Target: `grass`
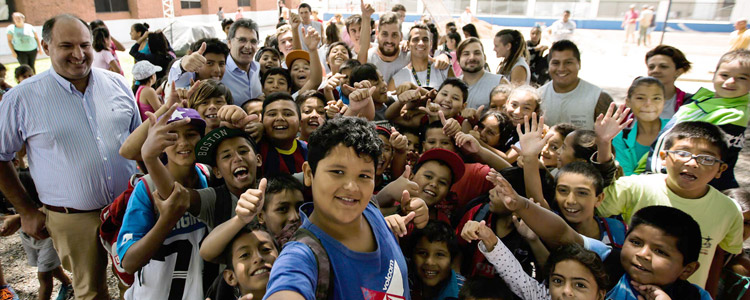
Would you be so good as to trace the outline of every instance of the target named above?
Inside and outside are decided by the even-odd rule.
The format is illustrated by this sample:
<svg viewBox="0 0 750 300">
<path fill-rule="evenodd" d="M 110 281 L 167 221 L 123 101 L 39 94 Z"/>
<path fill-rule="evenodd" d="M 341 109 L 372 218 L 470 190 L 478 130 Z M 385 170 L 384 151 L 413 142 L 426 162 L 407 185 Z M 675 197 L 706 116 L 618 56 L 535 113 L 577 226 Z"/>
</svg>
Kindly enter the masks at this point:
<svg viewBox="0 0 750 300">
<path fill-rule="evenodd" d="M 135 63 L 133 57 L 128 54 L 127 52 L 117 51 L 117 55 L 127 83 L 132 83 L 133 81 L 131 72 L 134 64 Z M 4 64 L 7 69 L 6 77 L 6 81 L 12 86 L 18 85 L 14 73 L 15 69 L 19 66 L 18 62 L 8 64 Z M 41 59 L 37 59 L 35 63 L 36 67 L 37 73 L 41 73 L 51 68 L 51 62 L 49 58 L 46 57 Z"/>
</svg>

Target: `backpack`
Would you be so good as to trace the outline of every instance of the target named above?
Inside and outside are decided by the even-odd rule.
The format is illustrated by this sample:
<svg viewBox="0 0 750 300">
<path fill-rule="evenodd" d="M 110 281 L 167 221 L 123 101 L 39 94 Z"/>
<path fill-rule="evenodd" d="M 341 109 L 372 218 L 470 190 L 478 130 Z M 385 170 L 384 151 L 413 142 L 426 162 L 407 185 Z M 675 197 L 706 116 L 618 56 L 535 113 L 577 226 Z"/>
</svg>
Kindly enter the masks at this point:
<svg viewBox="0 0 750 300">
<path fill-rule="evenodd" d="M 128 287 L 132 285 L 134 281 L 134 274 L 127 273 L 122 266 L 117 251 L 117 239 L 132 192 L 139 181 L 145 181 L 145 187 L 148 194 L 151 195 L 151 190 L 153 186 L 153 182 L 149 179 L 145 179 L 143 173 L 138 173 L 131 176 L 126 190 L 116 197 L 112 203 L 104 207 L 100 213 L 100 217 L 101 225 L 99 229 L 99 236 L 101 244 L 107 252 L 112 262 L 112 268 L 120 283 Z"/>
<path fill-rule="evenodd" d="M 99 229 L 99 235 L 100 241 L 103 247 L 107 252 L 112 262 L 113 271 L 118 278 L 120 283 L 128 287 L 132 285 L 134 281 L 134 274 L 127 273 L 122 266 L 117 251 L 117 239 L 132 192 L 139 181 L 144 181 L 147 194 L 151 200 L 151 193 L 155 186 L 151 178 L 141 173 L 137 173 L 131 176 L 126 190 L 116 197 L 112 203 L 104 207 L 100 213 L 100 217 L 101 225 Z M 201 171 L 208 179 L 210 172 L 208 168 L 201 164 L 196 164 Z"/>
<path fill-rule="evenodd" d="M 297 241 L 304 244 L 309 247 L 315 256 L 317 264 L 318 273 L 317 280 L 317 284 L 315 292 L 315 300 L 323 300 L 328 299 L 332 295 L 333 285 L 332 267 L 327 252 L 318 238 L 309 230 L 299 227 L 290 241 Z"/>
</svg>

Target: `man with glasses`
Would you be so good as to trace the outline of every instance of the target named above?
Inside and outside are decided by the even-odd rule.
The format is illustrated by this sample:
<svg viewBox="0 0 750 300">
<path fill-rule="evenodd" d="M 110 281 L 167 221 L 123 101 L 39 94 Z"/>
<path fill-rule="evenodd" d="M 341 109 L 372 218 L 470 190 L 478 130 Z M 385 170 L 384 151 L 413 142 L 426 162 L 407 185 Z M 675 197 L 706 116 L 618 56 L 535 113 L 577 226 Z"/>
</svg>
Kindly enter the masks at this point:
<svg viewBox="0 0 750 300">
<path fill-rule="evenodd" d="M 247 100 L 258 98 L 262 93 L 259 73 L 260 69 L 259 63 L 253 60 L 255 53 L 258 48 L 259 36 L 257 23 L 250 19 L 237 19 L 229 29 L 228 37 L 229 55 L 226 59 L 226 65 L 221 82 L 231 90 L 235 105 L 242 106 Z M 169 80 L 175 82 L 176 88 L 189 88 L 190 79 L 196 80 L 195 73 L 204 66 L 207 62 L 203 52 L 205 48 L 201 47 L 199 50 L 183 58 L 179 63 L 175 63 L 170 71 Z"/>
<path fill-rule="evenodd" d="M 709 184 L 713 180 L 721 177 L 728 167 L 723 160 L 730 151 L 724 132 L 717 126 L 706 122 L 690 121 L 677 124 L 664 137 L 664 149 L 658 153 L 663 163 L 667 174 L 652 174 L 621 177 L 608 186 L 604 188 L 604 199 L 596 210 L 598 215 L 604 217 L 621 214 L 625 222 L 629 223 L 633 214 L 644 207 L 657 205 L 675 207 L 689 214 L 700 226 L 702 241 L 699 258 L 700 267 L 691 275 L 687 272 L 687 280 L 715 294 L 716 288 L 726 253 L 740 253 L 742 246 L 743 220 L 741 211 L 735 202 Z M 605 154 L 597 158 L 601 170 L 614 170 L 613 159 L 606 162 L 600 160 L 611 156 L 609 142 L 605 141 L 599 142 L 597 136 L 598 154 Z M 611 182 L 613 172 L 605 172 L 605 182 Z"/>
</svg>

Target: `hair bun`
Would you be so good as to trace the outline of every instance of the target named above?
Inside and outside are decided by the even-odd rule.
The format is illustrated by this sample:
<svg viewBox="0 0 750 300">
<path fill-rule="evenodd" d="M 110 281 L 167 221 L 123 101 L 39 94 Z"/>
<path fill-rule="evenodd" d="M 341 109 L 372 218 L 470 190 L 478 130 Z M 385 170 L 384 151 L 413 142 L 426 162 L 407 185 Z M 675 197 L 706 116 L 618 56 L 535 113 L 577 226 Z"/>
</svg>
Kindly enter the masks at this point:
<svg viewBox="0 0 750 300">
<path fill-rule="evenodd" d="M 144 23 L 146 22 L 142 23 L 145 28 L 148 29 L 149 29 L 149 27 L 148 23 Z"/>
</svg>

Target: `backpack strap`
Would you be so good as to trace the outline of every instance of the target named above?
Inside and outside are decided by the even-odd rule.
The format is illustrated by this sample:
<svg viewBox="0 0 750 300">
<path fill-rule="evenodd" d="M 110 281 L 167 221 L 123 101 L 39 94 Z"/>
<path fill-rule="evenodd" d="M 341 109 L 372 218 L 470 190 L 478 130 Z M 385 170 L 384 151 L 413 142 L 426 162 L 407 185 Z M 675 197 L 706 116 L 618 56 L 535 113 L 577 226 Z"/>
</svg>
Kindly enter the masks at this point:
<svg viewBox="0 0 750 300">
<path fill-rule="evenodd" d="M 214 225 L 217 226 L 222 223 L 230 219 L 233 207 L 232 195 L 225 184 L 215 188 L 214 189 L 216 196 L 215 206 L 214 211 Z"/>
<path fill-rule="evenodd" d="M 328 299 L 330 294 L 332 296 L 333 280 L 333 276 L 330 261 L 327 252 L 318 238 L 310 231 L 304 228 L 298 228 L 292 240 L 300 242 L 308 246 L 312 251 L 316 258 L 318 272 L 315 296 L 316 294 L 316 300 L 321 300 Z"/>
<path fill-rule="evenodd" d="M 482 205 L 475 214 L 472 219 L 474 221 L 480 222 L 486 218 L 489 212 L 489 204 L 487 203 L 483 204 Z"/>
</svg>

